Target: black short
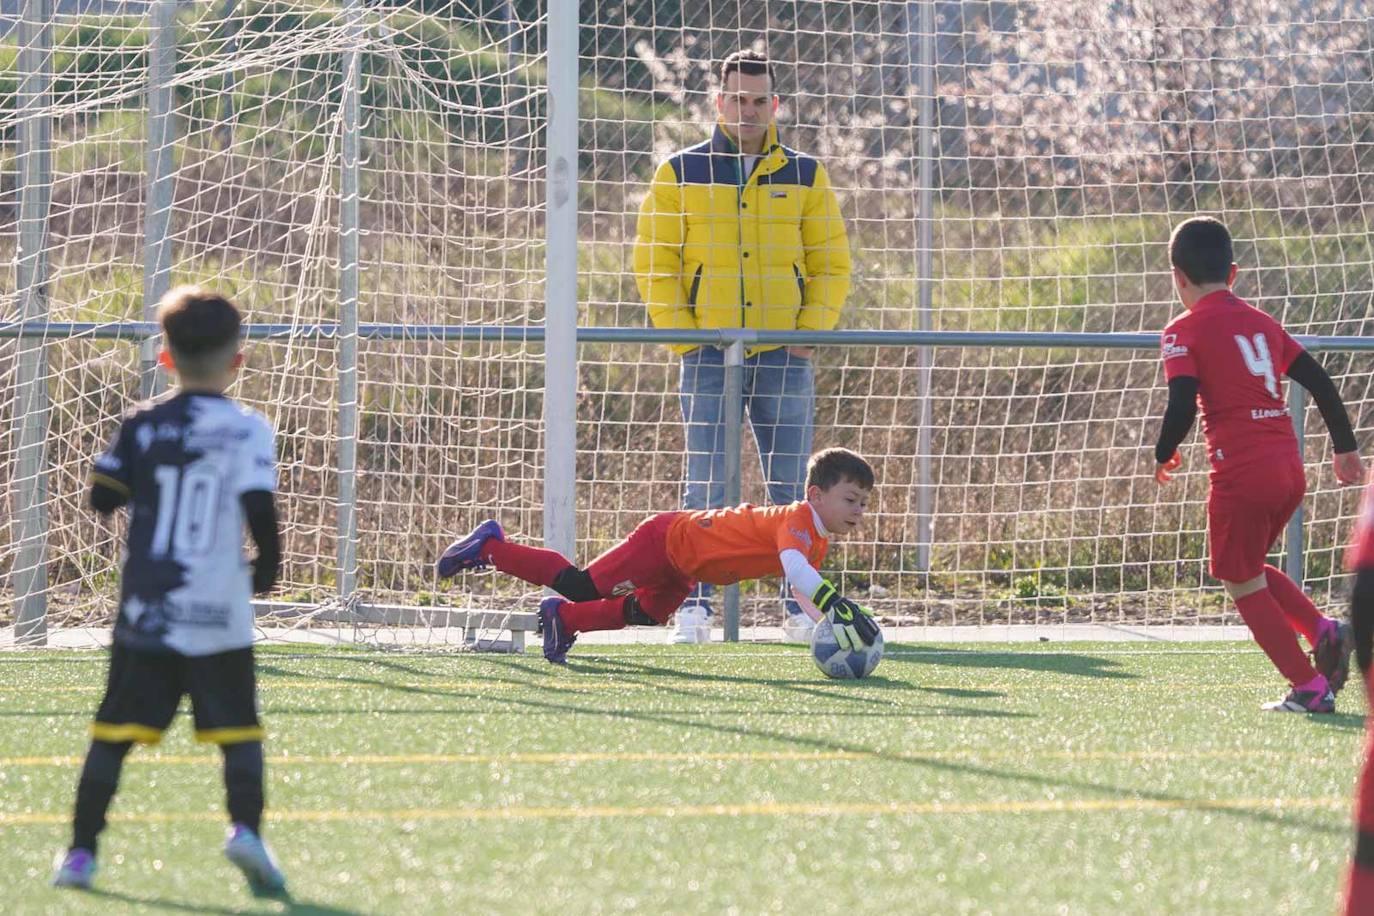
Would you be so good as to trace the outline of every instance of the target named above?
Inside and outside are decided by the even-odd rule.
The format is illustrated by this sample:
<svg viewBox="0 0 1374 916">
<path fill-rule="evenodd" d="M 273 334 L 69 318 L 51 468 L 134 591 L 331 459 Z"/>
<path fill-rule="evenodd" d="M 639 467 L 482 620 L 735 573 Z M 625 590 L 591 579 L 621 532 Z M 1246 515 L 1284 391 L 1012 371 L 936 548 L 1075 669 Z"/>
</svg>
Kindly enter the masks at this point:
<svg viewBox="0 0 1374 916">
<path fill-rule="evenodd" d="M 197 741 L 224 744 L 263 740 L 264 733 L 257 716 L 254 660 L 252 648 L 196 657 L 132 650 L 116 644 L 112 649 L 106 691 L 92 727 L 93 739 L 114 742 L 133 741 L 145 744 L 157 744 L 174 717 L 183 695 L 190 694 Z"/>
</svg>

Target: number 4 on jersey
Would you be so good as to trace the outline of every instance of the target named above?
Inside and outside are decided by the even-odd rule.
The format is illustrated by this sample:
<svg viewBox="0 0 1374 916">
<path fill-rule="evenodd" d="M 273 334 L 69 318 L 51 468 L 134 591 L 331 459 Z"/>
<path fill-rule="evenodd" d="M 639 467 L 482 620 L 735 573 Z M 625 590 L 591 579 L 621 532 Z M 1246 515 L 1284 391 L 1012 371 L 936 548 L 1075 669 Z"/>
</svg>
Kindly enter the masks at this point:
<svg viewBox="0 0 1374 916">
<path fill-rule="evenodd" d="M 1235 335 L 1234 339 L 1238 345 L 1249 372 L 1253 375 L 1264 378 L 1267 391 L 1277 400 L 1281 397 L 1275 372 L 1266 339 L 1262 333 L 1256 333 L 1251 340 L 1242 335 Z"/>
</svg>

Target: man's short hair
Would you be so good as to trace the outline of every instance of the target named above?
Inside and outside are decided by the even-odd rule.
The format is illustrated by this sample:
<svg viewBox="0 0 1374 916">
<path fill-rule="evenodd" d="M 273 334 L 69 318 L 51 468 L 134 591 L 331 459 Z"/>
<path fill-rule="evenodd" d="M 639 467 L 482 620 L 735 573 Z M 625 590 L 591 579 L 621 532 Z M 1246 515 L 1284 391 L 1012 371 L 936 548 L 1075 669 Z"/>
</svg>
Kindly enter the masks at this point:
<svg viewBox="0 0 1374 916">
<path fill-rule="evenodd" d="M 1221 221 L 1212 217 L 1194 217 L 1181 222 L 1173 231 L 1170 242 L 1169 253 L 1171 265 L 1179 270 L 1195 285 L 1224 283 L 1230 278 L 1230 269 L 1234 261 L 1233 243 L 1230 233 Z"/>
<path fill-rule="evenodd" d="M 180 374 L 195 377 L 212 375 L 228 367 L 239 347 L 242 323 L 242 316 L 237 306 L 226 297 L 197 285 L 183 285 L 170 290 L 161 300 L 158 315 L 166 346 Z"/>
<path fill-rule="evenodd" d="M 825 491 L 844 481 L 849 481 L 866 490 L 871 490 L 875 483 L 875 474 L 870 464 L 860 455 L 850 450 L 839 447 L 831 447 L 813 454 L 808 463 L 806 483 L 807 487 L 816 486 Z"/>
<path fill-rule="evenodd" d="M 751 49 L 742 49 L 731 54 L 722 61 L 720 69 L 720 75 L 722 87 L 728 80 L 728 76 L 732 73 L 738 72 L 745 75 L 765 75 L 769 78 L 770 88 L 775 90 L 776 84 L 771 64 L 766 55 Z"/>
</svg>

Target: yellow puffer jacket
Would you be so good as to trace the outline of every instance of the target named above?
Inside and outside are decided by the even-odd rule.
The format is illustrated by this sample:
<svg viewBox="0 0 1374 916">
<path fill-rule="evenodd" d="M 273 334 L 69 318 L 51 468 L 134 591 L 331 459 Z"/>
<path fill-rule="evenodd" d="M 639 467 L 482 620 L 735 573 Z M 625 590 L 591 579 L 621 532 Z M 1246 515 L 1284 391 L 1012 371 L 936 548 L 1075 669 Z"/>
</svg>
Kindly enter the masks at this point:
<svg viewBox="0 0 1374 916">
<path fill-rule="evenodd" d="M 751 173 L 741 178 L 744 160 L 732 138 L 718 124 L 710 140 L 673 155 L 658 168 L 639 215 L 634 265 L 638 286 L 653 325 L 659 328 L 733 328 L 831 330 L 837 324 L 850 284 L 851 260 L 845 226 L 825 169 L 817 160 L 779 145 L 776 126 L 770 127 L 762 155 Z M 689 352 L 692 346 L 674 346 L 677 353 Z M 774 347 L 757 347 L 751 353 Z"/>
</svg>

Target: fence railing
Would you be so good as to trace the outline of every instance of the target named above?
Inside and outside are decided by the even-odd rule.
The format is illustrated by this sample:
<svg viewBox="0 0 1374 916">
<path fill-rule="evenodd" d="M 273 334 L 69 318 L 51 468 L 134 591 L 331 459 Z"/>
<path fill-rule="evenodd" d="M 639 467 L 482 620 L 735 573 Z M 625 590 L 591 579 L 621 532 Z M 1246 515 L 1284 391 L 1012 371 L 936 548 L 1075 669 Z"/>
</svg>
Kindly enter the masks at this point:
<svg viewBox="0 0 1374 916">
<path fill-rule="evenodd" d="M 745 347 L 754 345 L 882 347 L 897 348 L 978 348 L 1155 350 L 1159 344 L 1158 335 L 1133 333 L 914 331 L 855 330 L 822 332 L 727 329 L 686 331 L 612 327 L 582 327 L 575 330 L 576 343 L 653 344 L 691 344 L 721 347 L 725 352 L 726 504 L 738 502 L 741 494 L 742 386 Z M 343 345 L 359 340 L 544 343 L 548 335 L 545 327 L 363 324 L 308 325 L 258 324 L 245 328 L 249 340 L 338 340 Z M 25 512 L 18 519 L 19 550 L 13 580 L 17 643 L 39 646 L 46 641 L 47 517 L 44 512 Z M 549 444 L 575 440 L 576 410 L 545 410 L 546 492 L 543 509 L 544 532 L 576 532 L 575 501 L 570 494 L 548 494 L 548 481 L 575 482 L 575 450 Z M 75 339 L 127 340 L 144 346 L 160 332 L 153 322 L 63 323 L 34 321 L 0 324 L 0 339 L 20 339 L 37 346 Z M 356 588 L 357 490 L 344 464 L 356 453 L 340 442 L 338 504 L 340 541 L 335 579 L 340 599 L 349 599 Z M 356 394 L 356 366 L 339 361 L 339 428 L 343 436 L 357 436 L 359 403 Z M 32 494 L 47 493 L 47 469 L 43 467 L 44 441 L 40 435 L 21 439 L 15 465 L 34 476 L 26 485 Z M 1310 351 L 1374 353 L 1374 337 L 1302 336 L 1296 338 Z M 1285 571 L 1300 584 L 1303 578 L 1303 511 L 1301 506 L 1287 527 Z M 577 364 L 553 360 L 545 353 L 545 390 L 578 391 Z M 733 641 L 739 637 L 739 589 L 734 585 L 725 592 L 725 639 Z M 1294 383 L 1289 388 L 1289 406 L 1301 448 L 1307 392 Z M 40 396 L 47 380 L 36 372 L 18 377 L 21 406 Z M 934 526 L 925 517 L 916 526 L 925 538 Z M 923 404 L 912 419 L 913 428 L 930 413 Z M 933 486 L 924 471 L 918 475 L 918 489 Z M 922 556 L 929 556 L 930 543 L 922 543 Z M 930 506 L 930 500 L 918 500 L 918 507 Z M 21 415 L 18 424 L 32 421 Z"/>
</svg>

